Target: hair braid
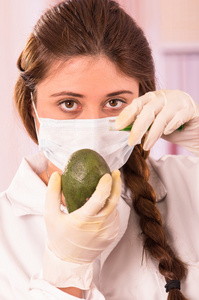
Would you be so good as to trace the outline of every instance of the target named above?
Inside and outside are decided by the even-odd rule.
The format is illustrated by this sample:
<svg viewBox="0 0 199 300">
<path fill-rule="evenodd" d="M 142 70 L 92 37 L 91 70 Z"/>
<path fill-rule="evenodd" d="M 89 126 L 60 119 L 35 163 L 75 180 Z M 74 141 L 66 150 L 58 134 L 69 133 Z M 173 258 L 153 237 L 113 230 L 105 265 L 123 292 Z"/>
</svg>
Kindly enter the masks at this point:
<svg viewBox="0 0 199 300">
<path fill-rule="evenodd" d="M 162 220 L 161 215 L 156 206 L 156 196 L 154 190 L 148 182 L 149 176 L 149 170 L 146 161 L 146 159 L 150 153 L 143 150 L 142 145 L 136 145 L 127 163 L 123 168 L 125 181 L 127 185 L 133 193 L 132 199 L 134 208 L 136 212 L 140 217 L 140 226 L 142 230 L 144 246 L 144 249 L 148 251 L 159 263 L 159 272 L 164 276 L 166 281 L 175 280 L 181 280 L 185 275 L 186 269 L 183 263 L 176 256 L 168 244 L 162 225 Z M 171 289 L 168 294 L 168 300 L 187 300 L 178 289 Z"/>
</svg>

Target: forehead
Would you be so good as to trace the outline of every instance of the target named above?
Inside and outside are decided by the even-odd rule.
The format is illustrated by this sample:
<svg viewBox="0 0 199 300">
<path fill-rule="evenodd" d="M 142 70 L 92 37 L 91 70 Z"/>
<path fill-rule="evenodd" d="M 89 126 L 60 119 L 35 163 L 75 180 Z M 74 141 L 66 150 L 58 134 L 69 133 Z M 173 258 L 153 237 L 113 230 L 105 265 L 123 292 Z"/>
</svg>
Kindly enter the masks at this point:
<svg viewBox="0 0 199 300">
<path fill-rule="evenodd" d="M 109 59 L 105 56 L 98 56 L 94 57 L 86 56 L 82 56 L 78 57 L 72 58 L 67 61 L 55 61 L 51 66 L 45 79 L 37 85 L 37 93 L 52 93 L 58 90 L 69 89 L 74 90 L 78 92 L 88 91 L 92 89 L 93 91 L 102 90 L 107 90 L 121 89 L 125 87 L 128 88 L 133 88 L 133 84 L 137 89 L 137 81 L 133 78 L 126 75 Z"/>
<path fill-rule="evenodd" d="M 110 59 L 105 56 L 81 56 L 79 57 L 75 57 L 70 59 L 66 61 L 54 61 L 51 65 L 45 77 L 40 84 L 46 82 L 54 80 L 58 80 L 62 78 L 63 77 L 81 76 L 86 74 L 90 74 L 94 72 L 97 74 L 105 76 L 105 74 L 113 76 L 113 75 L 128 80 L 132 79 L 132 77 L 130 77 L 124 74 Z"/>
</svg>

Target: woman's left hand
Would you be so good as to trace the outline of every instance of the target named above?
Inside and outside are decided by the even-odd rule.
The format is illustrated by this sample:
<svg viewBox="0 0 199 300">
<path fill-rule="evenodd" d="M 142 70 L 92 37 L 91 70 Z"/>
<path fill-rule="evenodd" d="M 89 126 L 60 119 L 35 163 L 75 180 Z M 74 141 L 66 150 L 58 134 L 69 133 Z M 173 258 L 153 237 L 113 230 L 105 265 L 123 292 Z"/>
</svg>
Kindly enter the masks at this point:
<svg viewBox="0 0 199 300">
<path fill-rule="evenodd" d="M 132 123 L 133 123 L 132 129 L 129 138 L 128 143 L 132 146 L 139 143 L 144 134 L 148 133 L 143 146 L 144 150 L 150 150 L 150 149 L 160 137 L 184 147 L 195 154 L 199 156 L 199 107 L 187 93 L 177 90 L 159 90 L 154 92 L 149 92 L 144 95 L 133 100 L 131 104 L 126 107 L 119 115 L 115 123 L 116 129 L 122 129 Z M 182 124 L 184 127 L 182 131 L 177 130 Z"/>
</svg>

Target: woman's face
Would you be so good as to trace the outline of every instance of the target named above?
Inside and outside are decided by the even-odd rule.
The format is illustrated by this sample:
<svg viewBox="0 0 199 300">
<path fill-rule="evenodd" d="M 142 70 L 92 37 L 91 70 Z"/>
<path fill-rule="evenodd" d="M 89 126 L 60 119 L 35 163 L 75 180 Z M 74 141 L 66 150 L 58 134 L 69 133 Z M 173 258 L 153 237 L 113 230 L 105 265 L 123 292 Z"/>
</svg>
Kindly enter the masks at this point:
<svg viewBox="0 0 199 300">
<path fill-rule="evenodd" d="M 36 106 L 39 117 L 44 118 L 61 119 L 93 119 L 119 115 L 119 113 L 139 95 L 139 84 L 135 79 L 126 76 L 118 70 L 114 64 L 107 58 L 103 56 L 97 57 L 77 57 L 69 60 L 61 65 L 60 62 L 55 63 L 51 68 L 48 76 L 39 85 L 38 83 L 36 91 L 37 101 Z"/>
</svg>

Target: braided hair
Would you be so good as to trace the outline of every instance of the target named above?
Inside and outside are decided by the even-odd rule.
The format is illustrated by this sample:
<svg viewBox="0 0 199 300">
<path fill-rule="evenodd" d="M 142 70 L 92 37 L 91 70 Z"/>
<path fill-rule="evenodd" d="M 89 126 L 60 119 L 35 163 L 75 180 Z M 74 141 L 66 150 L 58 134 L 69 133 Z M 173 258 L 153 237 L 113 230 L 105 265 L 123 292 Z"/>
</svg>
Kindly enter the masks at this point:
<svg viewBox="0 0 199 300">
<path fill-rule="evenodd" d="M 159 262 L 159 271 L 165 278 L 166 282 L 174 281 L 175 280 L 179 281 L 186 275 L 186 268 L 184 264 L 173 252 L 169 245 L 163 228 L 161 215 L 156 205 L 156 196 L 152 187 L 149 183 L 149 169 L 146 160 L 149 155 L 149 151 L 144 151 L 141 143 L 140 145 L 136 145 L 127 163 L 123 167 L 125 183 L 132 192 L 132 200 L 133 206 L 140 219 L 140 225 L 143 237 L 143 246 L 145 251 L 146 251 Z M 171 288 L 168 292 L 168 300 L 188 300 L 183 295 L 178 288 Z"/>
</svg>

